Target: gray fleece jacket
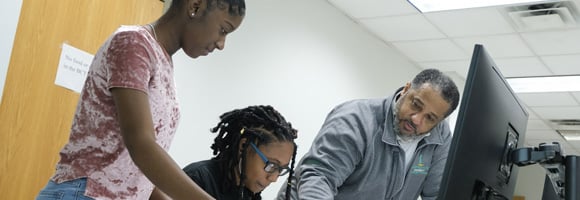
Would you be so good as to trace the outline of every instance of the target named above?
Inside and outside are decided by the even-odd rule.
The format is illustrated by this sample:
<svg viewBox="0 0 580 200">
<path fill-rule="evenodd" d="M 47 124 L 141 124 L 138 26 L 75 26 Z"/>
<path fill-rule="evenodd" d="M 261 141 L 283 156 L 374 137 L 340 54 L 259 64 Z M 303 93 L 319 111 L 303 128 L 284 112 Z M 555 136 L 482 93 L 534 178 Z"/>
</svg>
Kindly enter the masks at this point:
<svg viewBox="0 0 580 200">
<path fill-rule="evenodd" d="M 332 199 L 341 200 L 416 200 L 419 195 L 425 200 L 435 200 L 437 196 L 451 140 L 451 136 L 449 126 L 445 120 L 435 126 L 430 135 L 422 139 L 417 146 L 411 165 L 407 171 L 404 166 L 404 152 L 398 144 L 393 128 L 392 102 L 394 95 L 385 99 L 370 99 L 349 101 L 334 108 L 328 115 L 326 120 L 308 152 L 304 156 L 297 166 L 291 190 L 291 199 L 312 200 Z M 285 199 L 286 183 L 281 189 L 277 199 Z"/>
</svg>

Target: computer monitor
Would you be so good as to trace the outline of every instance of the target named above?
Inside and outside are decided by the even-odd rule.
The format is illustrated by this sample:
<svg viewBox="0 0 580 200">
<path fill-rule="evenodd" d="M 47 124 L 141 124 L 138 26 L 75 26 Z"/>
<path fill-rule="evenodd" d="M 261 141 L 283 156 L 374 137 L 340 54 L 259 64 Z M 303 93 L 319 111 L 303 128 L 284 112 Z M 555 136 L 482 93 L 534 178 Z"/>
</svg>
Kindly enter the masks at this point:
<svg viewBox="0 0 580 200">
<path fill-rule="evenodd" d="M 513 199 L 517 173 L 517 166 L 512 165 L 509 160 L 509 154 L 510 150 L 523 146 L 528 117 L 527 112 L 505 80 L 499 69 L 495 64 L 482 45 L 475 46 L 463 93 L 459 111 L 440 189 L 438 200 L 445 200 Z"/>
</svg>

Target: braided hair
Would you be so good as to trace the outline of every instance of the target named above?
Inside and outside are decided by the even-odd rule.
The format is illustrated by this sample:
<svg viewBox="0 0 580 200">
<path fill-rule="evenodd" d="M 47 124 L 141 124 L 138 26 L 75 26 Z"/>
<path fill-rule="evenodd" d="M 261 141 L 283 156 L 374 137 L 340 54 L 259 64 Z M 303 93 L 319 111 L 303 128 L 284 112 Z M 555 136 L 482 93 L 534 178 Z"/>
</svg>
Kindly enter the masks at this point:
<svg viewBox="0 0 580 200">
<path fill-rule="evenodd" d="M 267 105 L 261 105 L 259 106 L 252 106 L 242 109 L 238 109 L 225 113 L 220 116 L 221 121 L 215 127 L 211 129 L 211 132 L 218 133 L 211 147 L 213 150 L 213 160 L 219 161 L 220 169 L 225 174 L 223 182 L 226 188 L 238 188 L 240 195 L 240 199 L 244 198 L 245 187 L 244 182 L 245 178 L 246 154 L 250 141 L 254 142 L 258 146 L 275 142 L 292 142 L 294 146 L 294 151 L 292 157 L 288 180 L 289 185 L 294 172 L 294 166 L 297 147 L 293 139 L 297 138 L 297 130 L 291 127 L 291 123 L 287 122 L 282 115 L 271 106 Z M 260 192 L 252 195 L 251 199 L 256 200 L 261 200 Z M 236 185 L 236 171 L 240 169 L 240 177 L 239 185 Z M 241 146 L 241 150 L 239 145 L 245 137 L 245 141 Z"/>
<path fill-rule="evenodd" d="M 225 6 L 228 6 L 229 14 L 233 16 L 244 16 L 245 14 L 246 7 L 245 2 L 245 0 L 207 0 L 207 10 L 211 10 L 217 7 L 224 10 Z M 185 0 L 172 0 L 171 4 L 171 8 L 179 8 L 184 6 L 184 3 L 188 2 Z"/>
</svg>

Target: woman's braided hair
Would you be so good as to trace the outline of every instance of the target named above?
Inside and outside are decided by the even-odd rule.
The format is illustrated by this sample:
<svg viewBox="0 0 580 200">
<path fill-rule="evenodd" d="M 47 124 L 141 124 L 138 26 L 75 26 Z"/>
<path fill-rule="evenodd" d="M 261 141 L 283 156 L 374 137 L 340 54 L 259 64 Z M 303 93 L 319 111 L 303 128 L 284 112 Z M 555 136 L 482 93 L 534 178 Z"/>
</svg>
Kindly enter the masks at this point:
<svg viewBox="0 0 580 200">
<path fill-rule="evenodd" d="M 245 0 L 207 0 L 207 9 L 210 10 L 217 8 L 225 8 L 226 5 L 231 16 L 243 16 L 245 15 L 246 7 Z M 184 7 L 187 2 L 186 0 L 172 0 L 171 4 L 171 8 L 175 9 L 179 8 Z"/>
<path fill-rule="evenodd" d="M 212 160 L 220 161 L 220 167 L 226 175 L 222 182 L 225 183 L 225 188 L 233 188 L 238 187 L 241 198 L 243 198 L 245 187 L 244 182 L 245 178 L 245 158 L 246 152 L 249 142 L 242 144 L 240 149 L 240 143 L 244 137 L 246 141 L 252 141 L 258 146 L 275 142 L 292 142 L 294 146 L 294 150 L 292 158 L 288 180 L 288 185 L 293 177 L 295 159 L 297 147 L 293 139 L 297 138 L 297 131 L 291 125 L 291 123 L 286 121 L 282 115 L 271 106 L 267 105 L 262 105 L 258 106 L 252 106 L 242 109 L 238 109 L 225 113 L 220 116 L 221 121 L 210 131 L 218 134 L 211 147 L 215 156 Z M 240 169 L 240 185 L 236 185 L 236 171 Z M 261 199 L 260 192 L 252 196 L 252 199 Z"/>
</svg>

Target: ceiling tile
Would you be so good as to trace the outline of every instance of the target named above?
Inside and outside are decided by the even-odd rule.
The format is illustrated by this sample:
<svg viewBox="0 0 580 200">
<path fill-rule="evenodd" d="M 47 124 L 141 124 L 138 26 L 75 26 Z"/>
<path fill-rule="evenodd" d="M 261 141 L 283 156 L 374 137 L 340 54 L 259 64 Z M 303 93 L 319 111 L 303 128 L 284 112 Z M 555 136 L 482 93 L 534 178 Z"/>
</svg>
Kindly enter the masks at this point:
<svg viewBox="0 0 580 200">
<path fill-rule="evenodd" d="M 529 121 L 528 119 L 527 132 L 531 131 L 542 132 L 542 134 L 545 134 L 545 132 L 552 133 L 550 134 L 555 134 L 555 133 L 543 120 L 535 119 L 530 119 Z"/>
<path fill-rule="evenodd" d="M 580 156 L 580 141 L 568 141 L 569 144 L 574 147 L 575 151 L 576 152 L 572 152 L 570 151 L 564 153 L 567 155 L 573 155 Z"/>
<path fill-rule="evenodd" d="M 579 146 L 576 142 L 573 146 L 573 149 L 569 149 L 565 152 L 563 153 L 566 155 L 576 155 L 576 156 L 580 155 L 580 144 Z"/>
<path fill-rule="evenodd" d="M 552 106 L 579 106 L 578 102 L 576 101 L 570 93 L 566 92 L 559 92 L 557 93 L 518 93 L 517 96 L 527 105 L 531 107 Z"/>
<path fill-rule="evenodd" d="M 478 9 L 467 9 L 448 11 L 441 12 L 425 13 L 425 17 L 440 29 L 445 34 L 450 37 L 476 36 L 483 35 L 496 34 L 515 33 L 515 30 L 511 26 L 504 18 L 498 10 L 494 8 L 482 8 Z"/>
<path fill-rule="evenodd" d="M 549 56 L 545 56 L 541 57 L 541 58 L 551 70 L 555 75 L 569 75 L 574 74 L 579 75 L 580 73 L 580 54 L 575 54 L 573 55 L 569 55 Z"/>
<path fill-rule="evenodd" d="M 469 59 L 470 54 L 466 52 L 460 48 L 451 41 L 446 39 L 440 40 L 425 40 L 421 41 L 401 42 L 392 42 L 392 44 L 404 54 L 408 56 L 412 60 L 417 62 L 440 61 L 445 61 L 460 60 Z"/>
<path fill-rule="evenodd" d="M 560 107 L 531 107 L 531 109 L 535 111 L 537 115 L 544 119 L 548 120 L 557 119 L 580 119 L 580 107 L 566 106 L 562 106 Z"/>
<path fill-rule="evenodd" d="M 573 92 L 572 94 L 575 98 L 577 101 L 578 102 L 580 103 L 580 92 Z"/>
<path fill-rule="evenodd" d="M 524 135 L 526 141 L 549 141 L 556 140 L 553 138 L 556 138 L 561 137 L 555 131 L 551 130 L 526 130 L 525 135 L 525 137 Z"/>
<path fill-rule="evenodd" d="M 578 140 L 574 141 L 568 141 L 568 143 L 572 144 L 574 146 L 580 147 L 580 141 L 576 141 Z M 579 148 L 578 150 L 580 150 Z"/>
<path fill-rule="evenodd" d="M 470 62 L 470 60 L 461 60 L 457 61 L 453 61 L 433 62 L 423 62 L 418 64 L 424 69 L 429 68 L 436 68 L 442 71 L 451 71 L 455 72 L 464 79 L 466 79 L 469 68 Z"/>
<path fill-rule="evenodd" d="M 482 44 L 486 49 L 490 56 L 495 59 L 499 58 L 512 57 L 517 57 L 534 56 L 533 52 L 529 49 L 523 40 L 516 34 L 507 34 L 505 35 L 495 35 L 489 36 L 475 37 L 461 38 L 453 39 L 457 44 L 466 50 L 473 51 L 474 45 L 477 44 Z"/>
<path fill-rule="evenodd" d="M 576 54 L 580 53 L 580 30 L 576 29 L 571 29 L 569 30 L 552 31 L 542 32 L 537 32 L 523 33 L 521 34 L 524 40 L 528 42 L 533 51 L 537 54 L 542 56 L 545 55 L 572 54 Z"/>
<path fill-rule="evenodd" d="M 558 142 L 562 148 L 562 146 L 567 146 L 569 146 L 568 145 L 564 139 L 556 133 L 553 137 L 542 139 L 538 139 L 530 138 L 526 137 L 525 139 L 526 143 L 532 146 L 538 147 L 540 145 L 538 144 L 545 143 L 550 144 L 554 142 Z"/>
<path fill-rule="evenodd" d="M 361 19 L 360 23 L 365 26 L 374 33 L 386 41 L 407 41 L 412 40 L 435 39 L 445 38 L 446 37 L 421 15 L 417 14 L 418 15 L 411 15 L 387 17 L 365 19 Z"/>
<path fill-rule="evenodd" d="M 412 6 L 412 5 L 405 0 L 355 0 L 357 1 L 349 0 L 328 0 L 329 4 L 330 3 L 344 12 L 348 15 L 354 18 L 365 18 L 385 16 L 389 16 L 409 14 L 414 14 L 421 13 Z"/>
<path fill-rule="evenodd" d="M 529 115 L 528 119 L 530 120 L 535 119 L 540 119 L 540 117 L 538 117 L 536 113 L 530 108 L 527 106 L 525 106 L 526 110 L 527 111 Z"/>
<path fill-rule="evenodd" d="M 494 60 L 501 72 L 505 77 L 512 77 L 533 76 L 543 76 L 552 74 L 550 70 L 541 62 L 541 60 L 536 57 L 519 57 L 515 58 L 510 58 L 496 59 Z"/>
</svg>

